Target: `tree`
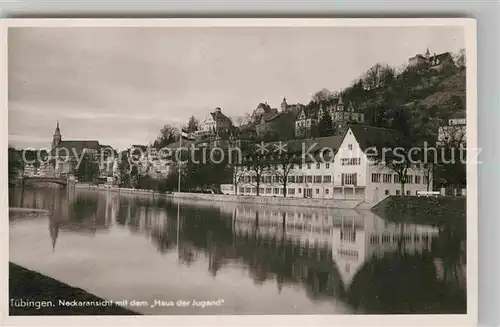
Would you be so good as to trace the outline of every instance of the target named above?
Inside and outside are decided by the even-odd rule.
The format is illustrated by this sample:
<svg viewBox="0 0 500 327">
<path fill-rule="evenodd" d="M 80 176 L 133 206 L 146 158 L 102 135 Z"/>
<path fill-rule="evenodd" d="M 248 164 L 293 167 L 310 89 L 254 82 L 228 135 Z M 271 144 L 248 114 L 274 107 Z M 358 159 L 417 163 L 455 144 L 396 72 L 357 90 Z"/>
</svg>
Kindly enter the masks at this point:
<svg viewBox="0 0 500 327">
<path fill-rule="evenodd" d="M 326 102 L 331 100 L 334 98 L 334 94 L 332 92 L 325 88 L 323 88 L 315 93 L 312 97 L 312 101 L 317 102 L 315 103 Z"/>
<path fill-rule="evenodd" d="M 270 170 L 272 174 L 278 181 L 281 185 L 283 190 L 283 196 L 286 197 L 287 195 L 287 188 L 289 181 L 289 177 L 291 173 L 293 173 L 295 166 L 301 162 L 301 157 L 296 154 L 291 152 L 286 151 L 281 153 L 276 156 L 276 160 L 274 161 L 273 165 L 270 165 Z"/>
<path fill-rule="evenodd" d="M 199 130 L 199 121 L 193 116 L 191 116 L 188 121 L 187 126 L 187 130 L 189 133 L 193 133 Z"/>
<path fill-rule="evenodd" d="M 464 48 L 461 48 L 458 52 L 452 55 L 452 57 L 454 62 L 457 67 L 462 69 L 466 67 L 466 52 Z"/>
<path fill-rule="evenodd" d="M 318 133 L 320 137 L 323 137 L 333 135 L 334 131 L 334 127 L 333 122 L 331 116 L 327 113 L 325 113 L 320 119 L 318 125 Z"/>
<path fill-rule="evenodd" d="M 371 90 L 386 86 L 392 82 L 395 78 L 395 73 L 394 69 L 388 65 L 383 65 L 378 63 L 372 67 L 364 74 L 362 78 L 363 82 L 363 85 L 366 90 Z"/>
<path fill-rule="evenodd" d="M 245 175 L 244 172 L 246 171 L 235 165 L 233 166 L 232 167 L 232 182 L 234 190 L 234 195 L 237 195 L 238 193 L 238 186 L 243 179 Z"/>
<path fill-rule="evenodd" d="M 160 131 L 160 133 L 156 140 L 153 142 L 153 146 L 158 149 L 165 147 L 179 140 L 179 130 L 176 128 L 170 125 L 164 125 L 164 126 Z"/>
<path fill-rule="evenodd" d="M 246 172 L 246 176 L 251 176 L 251 181 L 256 187 L 256 193 L 258 197 L 260 194 L 260 186 L 262 179 L 263 175 L 269 170 L 269 166 L 266 154 L 268 152 L 261 146 L 265 143 L 263 142 L 259 144 L 246 144 L 243 152 L 244 158 L 243 162 L 243 166 Z"/>
<path fill-rule="evenodd" d="M 136 164 L 135 164 L 131 166 L 130 173 L 130 180 L 131 186 L 135 188 L 136 187 L 138 186 L 139 179 L 139 175 L 138 168 Z"/>
<path fill-rule="evenodd" d="M 118 162 L 118 178 L 120 187 L 128 187 L 130 184 L 130 168 L 129 155 L 128 151 L 123 151 L 119 153 Z"/>
<path fill-rule="evenodd" d="M 93 182 L 95 178 L 99 175 L 99 166 L 94 157 L 87 152 L 85 152 L 80 163 L 76 168 L 76 176 L 80 182 Z"/>
<path fill-rule="evenodd" d="M 22 168 L 21 161 L 19 154 L 16 150 L 16 149 L 10 146 L 8 148 L 8 179 L 9 183 L 13 183 L 15 179 L 18 175 L 20 172 Z"/>
</svg>

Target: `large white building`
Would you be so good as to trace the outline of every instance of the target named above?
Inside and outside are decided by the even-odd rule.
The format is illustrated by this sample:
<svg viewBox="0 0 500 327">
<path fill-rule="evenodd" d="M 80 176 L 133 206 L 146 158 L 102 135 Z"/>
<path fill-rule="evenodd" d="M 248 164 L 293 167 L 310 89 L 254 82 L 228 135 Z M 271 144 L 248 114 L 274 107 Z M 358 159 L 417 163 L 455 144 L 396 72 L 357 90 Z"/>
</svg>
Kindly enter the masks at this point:
<svg viewBox="0 0 500 327">
<path fill-rule="evenodd" d="M 379 161 L 369 160 L 371 147 L 380 146 L 379 142 L 393 141 L 393 131 L 382 128 L 358 125 L 352 125 L 343 136 L 335 136 L 303 140 L 294 140 L 294 147 L 300 146 L 301 155 L 304 159 L 299 158 L 287 175 L 286 197 L 326 199 L 342 199 L 357 200 L 369 203 L 375 203 L 390 195 L 402 195 L 400 179 L 397 173 Z M 408 169 L 404 186 L 404 195 L 416 195 L 417 191 L 432 190 L 432 177 L 423 165 L 416 165 Z M 281 182 L 283 173 L 283 166 L 278 164 L 276 169 L 265 169 L 261 176 L 259 191 L 259 196 L 284 196 L 284 183 Z M 238 170 L 235 194 L 244 195 L 257 195 L 257 180 L 255 171 L 250 170 L 243 164 Z M 332 159 L 327 157 L 328 153 L 334 154 Z"/>
</svg>

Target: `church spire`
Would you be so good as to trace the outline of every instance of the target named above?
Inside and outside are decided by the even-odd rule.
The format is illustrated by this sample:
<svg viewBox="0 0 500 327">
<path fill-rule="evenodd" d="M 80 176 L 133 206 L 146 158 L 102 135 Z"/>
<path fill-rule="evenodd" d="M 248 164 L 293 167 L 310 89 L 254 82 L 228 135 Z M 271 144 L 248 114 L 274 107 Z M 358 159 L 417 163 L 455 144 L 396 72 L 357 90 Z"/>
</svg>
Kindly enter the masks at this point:
<svg viewBox="0 0 500 327">
<path fill-rule="evenodd" d="M 60 143 L 62 139 L 59 126 L 59 121 L 57 121 L 56 128 L 53 137 L 52 144 L 52 148 L 53 148 L 57 147 L 59 143 Z"/>
</svg>

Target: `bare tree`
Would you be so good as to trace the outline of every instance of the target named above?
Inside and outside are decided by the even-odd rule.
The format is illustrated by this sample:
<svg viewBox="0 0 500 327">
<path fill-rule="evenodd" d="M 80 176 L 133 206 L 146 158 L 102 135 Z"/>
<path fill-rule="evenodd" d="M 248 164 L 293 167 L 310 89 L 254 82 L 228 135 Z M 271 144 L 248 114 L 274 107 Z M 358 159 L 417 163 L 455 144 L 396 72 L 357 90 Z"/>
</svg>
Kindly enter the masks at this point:
<svg viewBox="0 0 500 327">
<path fill-rule="evenodd" d="M 260 145 L 256 144 L 247 144 L 243 153 L 244 153 L 243 167 L 244 167 L 246 174 L 244 175 L 250 176 L 252 182 L 256 188 L 256 192 L 257 196 L 260 195 L 260 186 L 262 181 L 262 177 L 268 172 L 269 166 L 267 158 L 266 153 Z"/>
<path fill-rule="evenodd" d="M 364 89 L 369 90 L 377 89 L 386 85 L 392 81 L 395 76 L 395 72 L 394 68 L 393 68 L 388 65 L 383 65 L 379 63 L 370 68 L 362 77 Z"/>
<path fill-rule="evenodd" d="M 466 52 L 464 48 L 462 48 L 456 53 L 452 54 L 452 57 L 454 62 L 457 67 L 461 68 L 465 68 L 466 66 Z"/>
<path fill-rule="evenodd" d="M 197 119 L 193 116 L 192 115 L 189 119 L 186 127 L 188 132 L 191 133 L 195 132 L 199 130 L 199 123 L 198 119 Z"/>
<path fill-rule="evenodd" d="M 282 187 L 283 191 L 283 196 L 286 197 L 287 195 L 287 188 L 289 181 L 289 176 L 294 172 L 295 166 L 301 162 L 301 158 L 294 153 L 283 152 L 285 153 L 278 154 L 273 162 L 270 166 L 270 171 L 273 177 L 277 178 Z"/>
<path fill-rule="evenodd" d="M 315 93 L 312 97 L 312 100 L 317 103 L 328 101 L 334 98 L 334 94 L 332 92 L 325 88 L 323 88 Z"/>
</svg>

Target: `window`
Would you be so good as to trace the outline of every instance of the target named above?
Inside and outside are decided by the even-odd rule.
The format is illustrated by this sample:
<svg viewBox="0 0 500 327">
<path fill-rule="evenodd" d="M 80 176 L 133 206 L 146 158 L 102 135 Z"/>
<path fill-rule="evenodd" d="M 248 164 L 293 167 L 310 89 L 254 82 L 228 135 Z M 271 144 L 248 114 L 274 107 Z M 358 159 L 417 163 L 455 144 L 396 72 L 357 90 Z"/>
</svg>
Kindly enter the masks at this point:
<svg viewBox="0 0 500 327">
<path fill-rule="evenodd" d="M 302 189 L 300 188 L 298 188 L 298 193 L 301 194 L 302 193 Z"/>
<path fill-rule="evenodd" d="M 413 177 L 415 176 L 411 175 L 407 175 L 407 177 L 406 182 L 412 184 L 413 184 Z"/>
<path fill-rule="evenodd" d="M 312 183 L 313 178 L 314 177 L 309 175 L 307 176 L 306 177 L 306 183 Z"/>
<path fill-rule="evenodd" d="M 320 169 L 321 168 L 321 164 L 320 163 L 316 163 L 316 169 Z"/>
<path fill-rule="evenodd" d="M 357 175 L 354 173 L 347 174 L 343 173 L 342 174 L 342 185 L 356 185 L 357 183 Z"/>
<path fill-rule="evenodd" d="M 375 183 L 380 183 L 380 179 L 381 175 L 380 173 L 372 173 L 372 182 Z"/>
<path fill-rule="evenodd" d="M 325 190 L 325 194 L 329 195 L 327 194 L 329 194 L 329 190 L 327 187 Z"/>
<path fill-rule="evenodd" d="M 352 150 L 353 148 L 352 144 L 349 144 L 348 147 L 349 150 Z"/>
<path fill-rule="evenodd" d="M 332 176 L 330 175 L 324 175 L 323 178 L 323 183 L 331 183 L 332 181 Z"/>
<path fill-rule="evenodd" d="M 307 164 L 307 169 L 311 169 L 311 164 Z"/>
<path fill-rule="evenodd" d="M 273 194 L 279 194 L 279 188 L 273 188 Z"/>
<path fill-rule="evenodd" d="M 282 188 L 280 188 L 280 194 L 284 195 L 282 194 L 284 194 L 284 189 Z"/>
<path fill-rule="evenodd" d="M 383 174 L 383 183 L 391 183 L 392 181 L 392 174 Z"/>
<path fill-rule="evenodd" d="M 239 193 L 244 193 L 245 192 L 243 187 L 240 187 L 239 189 Z"/>
<path fill-rule="evenodd" d="M 295 193 L 295 188 L 289 188 L 287 192 L 289 195 L 294 195 Z"/>
<path fill-rule="evenodd" d="M 322 177 L 321 175 L 317 175 L 315 176 L 314 177 L 314 183 L 321 183 L 322 181 Z"/>
<path fill-rule="evenodd" d="M 399 184 L 400 182 L 400 180 L 399 175 L 395 174 L 394 175 L 394 183 Z"/>
<path fill-rule="evenodd" d="M 272 192 L 272 188 L 266 188 L 266 194 L 271 194 Z"/>
<path fill-rule="evenodd" d="M 316 194 L 319 194 L 320 193 L 320 189 L 318 188 L 316 188 Z"/>
<path fill-rule="evenodd" d="M 264 188 L 259 188 L 259 193 L 262 194 L 264 193 Z"/>
<path fill-rule="evenodd" d="M 419 175 L 415 175 L 415 184 L 420 184 L 421 182 L 421 176 Z"/>
<path fill-rule="evenodd" d="M 296 181 L 298 183 L 303 183 L 304 181 L 304 176 L 297 176 Z"/>
<path fill-rule="evenodd" d="M 245 190 L 245 193 L 251 193 L 251 190 L 248 186 Z"/>
<path fill-rule="evenodd" d="M 400 193 L 400 190 L 396 190 L 396 195 L 400 195 L 401 191 Z"/>
<path fill-rule="evenodd" d="M 390 191 L 386 189 L 385 191 L 385 195 L 389 195 L 390 193 Z"/>
<path fill-rule="evenodd" d="M 330 168 L 330 164 L 329 163 L 325 163 L 325 168 L 328 169 Z"/>
<path fill-rule="evenodd" d="M 295 176 L 288 176 L 288 183 L 295 183 Z"/>
<path fill-rule="evenodd" d="M 408 191 L 407 189 L 406 194 L 406 195 L 410 195 L 411 194 L 409 189 Z"/>
</svg>

